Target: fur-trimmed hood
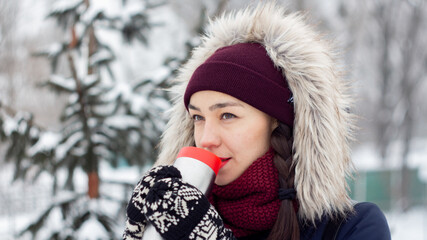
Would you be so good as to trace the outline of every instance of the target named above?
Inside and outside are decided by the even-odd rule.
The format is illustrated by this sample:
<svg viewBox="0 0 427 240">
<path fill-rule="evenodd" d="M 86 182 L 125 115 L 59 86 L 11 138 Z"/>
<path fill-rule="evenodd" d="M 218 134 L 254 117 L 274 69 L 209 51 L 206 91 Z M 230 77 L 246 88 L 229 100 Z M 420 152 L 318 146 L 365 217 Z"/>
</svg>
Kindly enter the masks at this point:
<svg viewBox="0 0 427 240">
<path fill-rule="evenodd" d="M 352 100 L 348 92 L 348 84 L 344 81 L 334 53 L 327 42 L 308 25 L 301 14 L 287 14 L 284 8 L 273 2 L 267 2 L 239 11 L 224 15 L 210 22 L 205 35 L 200 46 L 194 49 L 191 57 L 185 65 L 181 68 L 172 91 L 176 94 L 173 107 L 170 112 L 170 118 L 160 144 L 160 154 L 156 164 L 172 164 L 179 150 L 185 146 L 194 145 L 193 130 L 192 122 L 184 105 L 183 96 L 188 82 L 196 68 L 200 65 L 219 48 L 245 42 L 257 42 L 263 45 L 276 66 L 281 69 L 293 94 L 295 112 L 293 154 L 295 169 L 295 186 L 300 205 L 299 216 L 302 220 L 313 222 L 324 215 L 334 216 L 344 214 L 353 209 L 347 193 L 348 187 L 345 178 L 350 174 L 352 165 L 350 158 L 349 141 L 353 128 L 352 121 L 355 119 L 349 111 Z"/>
</svg>

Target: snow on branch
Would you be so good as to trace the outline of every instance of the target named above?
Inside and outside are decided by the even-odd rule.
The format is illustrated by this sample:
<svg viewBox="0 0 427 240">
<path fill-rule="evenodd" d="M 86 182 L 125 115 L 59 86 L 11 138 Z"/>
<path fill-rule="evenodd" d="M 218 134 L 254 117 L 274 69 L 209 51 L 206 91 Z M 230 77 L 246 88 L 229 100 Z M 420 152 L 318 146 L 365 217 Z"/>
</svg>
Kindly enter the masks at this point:
<svg viewBox="0 0 427 240">
<path fill-rule="evenodd" d="M 84 134 L 81 132 L 76 132 L 70 136 L 65 142 L 61 144 L 56 148 L 55 155 L 58 160 L 63 159 L 67 154 L 76 144 L 84 139 Z"/>
<path fill-rule="evenodd" d="M 64 78 L 63 76 L 55 75 L 51 75 L 49 80 L 48 83 L 62 90 L 69 91 L 67 92 L 72 92 L 76 91 L 76 86 L 75 82 L 73 78 Z"/>
<path fill-rule="evenodd" d="M 40 136 L 38 141 L 32 147 L 28 149 L 28 153 L 30 157 L 32 157 L 41 152 L 49 152 L 55 149 L 58 145 L 61 140 L 62 139 L 61 134 L 47 131 L 48 132 L 43 132 Z"/>
<path fill-rule="evenodd" d="M 86 87 L 84 88 L 89 88 L 95 85 L 96 85 L 96 84 L 99 80 L 99 76 L 96 74 L 86 75 L 82 80 L 82 84 Z"/>
<path fill-rule="evenodd" d="M 129 115 L 118 115 L 109 117 L 105 120 L 105 124 L 111 128 L 124 130 L 132 128 L 139 128 L 141 123 L 141 122 L 137 117 Z"/>
<path fill-rule="evenodd" d="M 92 23 L 98 18 L 103 15 L 103 10 L 93 6 L 92 4 L 90 7 L 86 9 L 86 10 L 81 16 L 80 20 L 84 23 L 88 25 Z"/>
<path fill-rule="evenodd" d="M 7 118 L 9 117 L 5 118 L 3 125 L 3 130 L 6 136 L 10 136 L 12 133 L 12 132 L 16 131 L 18 127 L 18 123 L 11 118 Z"/>
<path fill-rule="evenodd" d="M 111 51 L 104 48 L 98 51 L 90 57 L 90 65 L 92 66 L 99 65 L 105 63 L 114 59 L 114 56 L 112 52 Z"/>
<path fill-rule="evenodd" d="M 26 112 L 18 112 L 15 116 L 14 118 L 7 117 L 4 119 L 3 128 L 3 132 L 4 132 L 6 136 L 10 136 L 13 132 L 17 132 L 21 135 L 25 135 L 25 133 L 28 129 L 28 127 L 30 127 L 28 122 L 32 121 L 32 117 L 30 113 Z"/>
<path fill-rule="evenodd" d="M 62 14 L 75 10 L 79 5 L 83 3 L 83 0 L 59 0 L 61 1 L 56 1 L 54 2 L 50 12 L 50 15 Z"/>
</svg>

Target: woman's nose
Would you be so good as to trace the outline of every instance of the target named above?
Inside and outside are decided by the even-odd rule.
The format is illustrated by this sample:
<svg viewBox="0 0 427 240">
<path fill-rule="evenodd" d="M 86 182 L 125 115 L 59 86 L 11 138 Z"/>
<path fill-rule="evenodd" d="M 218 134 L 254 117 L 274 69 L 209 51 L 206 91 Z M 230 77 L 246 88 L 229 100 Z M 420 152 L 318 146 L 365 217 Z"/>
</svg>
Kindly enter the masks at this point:
<svg viewBox="0 0 427 240">
<path fill-rule="evenodd" d="M 221 142 L 221 140 L 219 132 L 217 128 L 212 124 L 207 123 L 204 128 L 203 131 L 200 141 L 200 147 L 207 149 L 211 149 L 219 146 Z"/>
</svg>

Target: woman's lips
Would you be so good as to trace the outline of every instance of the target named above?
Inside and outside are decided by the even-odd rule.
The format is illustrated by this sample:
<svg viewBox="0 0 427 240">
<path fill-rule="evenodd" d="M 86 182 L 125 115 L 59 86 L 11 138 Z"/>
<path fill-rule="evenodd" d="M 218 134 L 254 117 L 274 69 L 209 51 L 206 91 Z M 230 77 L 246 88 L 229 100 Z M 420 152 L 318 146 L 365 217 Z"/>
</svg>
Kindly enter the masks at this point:
<svg viewBox="0 0 427 240">
<path fill-rule="evenodd" d="M 221 160 L 220 170 L 224 165 L 226 165 L 231 158 L 220 158 Z"/>
</svg>

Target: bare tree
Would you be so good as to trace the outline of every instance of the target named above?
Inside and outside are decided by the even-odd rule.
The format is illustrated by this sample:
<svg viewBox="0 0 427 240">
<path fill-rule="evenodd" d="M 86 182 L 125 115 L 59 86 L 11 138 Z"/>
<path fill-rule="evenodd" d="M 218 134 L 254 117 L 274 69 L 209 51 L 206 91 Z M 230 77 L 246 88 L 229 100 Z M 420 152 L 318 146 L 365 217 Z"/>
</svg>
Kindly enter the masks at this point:
<svg viewBox="0 0 427 240">
<path fill-rule="evenodd" d="M 376 106 L 377 114 L 375 120 L 376 142 L 385 166 L 389 157 L 392 142 L 398 140 L 402 143 L 401 160 L 401 183 L 395 190 L 395 195 L 402 210 L 406 210 L 410 205 L 409 192 L 409 177 L 408 158 L 415 131 L 422 122 L 415 118 L 417 106 L 425 101 L 415 98 L 425 78 L 427 56 L 425 36 L 426 32 L 425 19 L 427 12 L 425 1 L 385 1 L 379 0 L 370 2 L 374 5 L 365 4 L 371 7 L 371 24 L 376 22 L 377 30 L 377 36 L 373 36 L 369 41 L 377 41 L 367 50 L 375 52 L 378 48 L 377 72 L 379 87 L 379 98 Z"/>
<path fill-rule="evenodd" d="M 409 6 L 407 20 L 407 25 L 402 28 L 404 34 L 399 44 L 401 55 L 401 72 L 399 86 L 401 90 L 401 94 L 398 103 L 402 105 L 404 109 L 402 119 L 397 125 L 403 140 L 403 147 L 401 159 L 402 163 L 401 174 L 402 177 L 400 189 L 401 194 L 400 198 L 402 210 L 406 210 L 410 205 L 408 198 L 409 175 L 408 162 L 408 156 L 410 152 L 411 141 L 414 136 L 414 131 L 417 123 L 415 118 L 416 110 L 416 99 L 414 99 L 415 93 L 420 85 L 421 81 L 425 79 L 425 75 L 426 71 L 424 67 L 427 60 L 427 53 L 425 50 L 425 41 L 423 42 L 424 36 L 422 30 L 426 28 L 422 25 L 425 14 L 427 13 L 424 1 L 412 2 L 405 3 Z"/>
<path fill-rule="evenodd" d="M 392 191 L 393 197 L 400 209 L 405 210 L 410 206 L 409 192 L 410 182 L 408 157 L 411 152 L 411 147 L 414 138 L 423 125 L 424 120 L 419 118 L 426 116 L 419 113 L 419 108 L 424 109 L 426 105 L 420 90 L 425 88 L 427 52 L 425 47 L 427 43 L 425 36 L 427 32 L 426 20 L 427 8 L 424 0 L 370 0 L 355 2 L 342 0 L 332 9 L 322 12 L 314 12 L 328 30 L 340 38 L 341 43 L 347 53 L 347 63 L 352 69 L 353 75 L 362 88 L 357 103 L 358 111 L 362 112 L 362 123 L 369 137 L 374 139 L 384 167 L 390 165 L 392 159 L 398 158 L 401 169 L 399 176 L 399 184 L 394 184 Z M 306 1 L 306 6 L 315 6 L 317 10 L 320 5 L 315 5 L 313 1 Z M 395 147 L 400 147 L 397 152 Z M 396 151 L 399 156 L 395 156 Z"/>
<path fill-rule="evenodd" d="M 391 1 L 387 2 L 381 1 L 376 1 L 377 4 L 374 9 L 373 16 L 378 23 L 379 29 L 378 36 L 381 44 L 378 44 L 379 48 L 378 72 L 380 77 L 379 82 L 379 91 L 380 89 L 378 108 L 378 116 L 376 124 L 376 141 L 379 148 L 380 155 L 384 163 L 386 157 L 387 149 L 394 133 L 392 125 L 393 119 L 392 121 L 393 106 L 394 104 L 392 86 L 393 81 L 392 76 L 393 67 L 390 58 L 391 43 L 395 32 L 393 22 L 397 10 L 396 1 Z"/>
<path fill-rule="evenodd" d="M 0 100 L 9 105 L 13 104 L 15 97 L 15 90 L 13 82 L 13 79 L 16 66 L 15 49 L 16 51 L 16 40 L 15 35 L 13 30 L 16 26 L 16 17 L 18 10 L 18 6 L 17 1 L 1 1 L 0 4 L 0 71 L 0 78 L 3 73 L 4 75 L 4 79 L 0 85 L 3 89 L 1 91 L 1 96 Z"/>
</svg>

